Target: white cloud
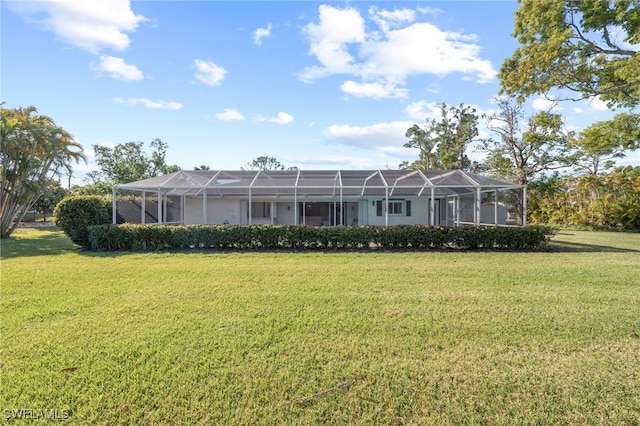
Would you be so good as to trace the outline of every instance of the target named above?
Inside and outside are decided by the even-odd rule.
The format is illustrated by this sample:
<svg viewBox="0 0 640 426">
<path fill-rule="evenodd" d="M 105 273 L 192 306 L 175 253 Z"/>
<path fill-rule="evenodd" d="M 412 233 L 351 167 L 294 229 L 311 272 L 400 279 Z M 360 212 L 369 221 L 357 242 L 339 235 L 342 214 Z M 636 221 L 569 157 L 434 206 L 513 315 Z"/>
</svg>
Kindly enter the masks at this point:
<svg viewBox="0 0 640 426">
<path fill-rule="evenodd" d="M 135 66 L 128 64 L 121 58 L 110 56 L 105 56 L 101 56 L 98 64 L 92 64 L 90 68 L 99 73 L 107 73 L 112 78 L 128 82 L 142 80 L 144 76 L 143 72 Z"/>
<path fill-rule="evenodd" d="M 608 111 L 609 109 L 606 103 L 605 102 L 601 100 L 599 96 L 597 96 L 589 101 L 588 100 L 588 105 L 593 109 L 597 111 Z"/>
<path fill-rule="evenodd" d="M 225 121 L 240 121 L 245 119 L 244 115 L 239 111 L 233 108 L 226 108 L 223 112 L 214 114 L 214 118 L 218 120 Z"/>
<path fill-rule="evenodd" d="M 125 98 L 117 97 L 113 100 L 118 103 L 122 103 L 132 107 L 141 104 L 149 109 L 160 109 L 179 110 L 184 106 L 180 103 L 169 101 L 152 101 L 146 98 Z"/>
<path fill-rule="evenodd" d="M 384 161 L 382 161 L 371 156 L 358 156 L 356 157 L 340 155 L 324 155 L 322 156 L 311 156 L 307 157 L 303 156 L 299 157 L 286 157 L 285 159 L 288 163 L 297 164 L 306 169 L 344 169 L 363 170 L 383 168 Z"/>
<path fill-rule="evenodd" d="M 364 76 L 377 75 L 405 77 L 409 75 L 430 74 L 444 76 L 454 72 L 459 72 L 469 76 L 475 76 L 478 82 L 485 83 L 494 79 L 496 72 L 490 61 L 479 58 L 481 49 L 475 36 L 441 30 L 437 27 L 429 23 L 416 23 L 409 26 L 387 32 L 384 40 L 366 43 L 362 47 L 362 56 L 368 58 L 361 65 L 361 69 Z"/>
<path fill-rule="evenodd" d="M 311 54 L 315 55 L 322 66 L 318 67 L 308 67 L 299 75 L 302 80 L 308 82 L 327 75 L 339 73 L 351 73 L 355 71 L 353 67 L 354 57 L 348 52 L 348 45 L 354 43 L 362 43 L 366 40 L 365 22 L 356 9 L 350 8 L 340 9 L 325 5 L 319 5 L 319 24 L 311 23 L 306 26 L 303 31 L 309 43 Z"/>
<path fill-rule="evenodd" d="M 540 111 L 550 111 L 554 110 L 558 111 L 562 109 L 559 105 L 558 101 L 555 97 L 551 96 L 540 96 L 532 101 L 532 106 L 535 110 Z"/>
<path fill-rule="evenodd" d="M 428 7 L 418 7 L 417 11 L 423 14 L 424 14 L 436 16 L 441 14 L 445 12 L 441 9 L 427 6 Z"/>
<path fill-rule="evenodd" d="M 441 88 L 440 89 L 440 85 L 433 83 L 435 84 L 431 84 L 428 88 L 427 86 L 427 92 L 436 94 L 440 92 Z"/>
<path fill-rule="evenodd" d="M 408 90 L 405 88 L 400 88 L 394 83 L 386 81 L 382 83 L 377 82 L 375 83 L 358 83 L 349 79 L 341 85 L 341 90 L 349 95 L 360 98 L 372 98 L 376 99 L 389 98 L 405 98 L 408 94 Z"/>
<path fill-rule="evenodd" d="M 418 101 L 409 104 L 405 109 L 407 116 L 411 119 L 416 120 L 422 123 L 428 119 L 441 117 L 440 108 L 436 102 Z"/>
<path fill-rule="evenodd" d="M 443 76 L 453 73 L 462 73 L 466 79 L 474 79 L 481 84 L 494 80 L 497 72 L 490 61 L 481 58 L 481 48 L 475 35 L 443 30 L 428 22 L 415 22 L 416 16 L 414 11 L 407 9 L 388 11 L 373 6 L 370 10 L 370 20 L 379 27 L 378 31 L 368 31 L 365 20 L 358 11 L 350 7 L 342 9 L 322 4 L 318 10 L 319 14 L 318 23 L 309 23 L 304 30 L 311 52 L 320 64 L 307 67 L 298 75 L 301 80 L 307 82 L 331 75 L 344 74 L 360 78 L 363 85 L 385 84 L 379 81 L 399 82 L 412 75 L 429 74 Z M 381 91 L 371 90 L 373 97 L 379 96 Z M 389 91 L 387 96 L 397 96 L 397 92 Z"/>
<path fill-rule="evenodd" d="M 98 0 L 88 1 L 66 0 L 39 1 L 7 2 L 8 7 L 23 17 L 29 22 L 33 22 L 54 33 L 59 40 L 93 53 L 99 53 L 102 49 L 124 50 L 130 45 L 130 37 L 126 34 L 135 31 L 140 23 L 146 20 L 145 16 L 135 14 L 131 9 L 130 0 Z"/>
<path fill-rule="evenodd" d="M 371 18 L 380 28 L 384 33 L 388 32 L 390 28 L 396 27 L 400 27 L 402 24 L 415 22 L 416 12 L 410 9 L 398 9 L 391 11 L 380 9 L 376 6 L 372 6 L 369 10 L 369 14 Z"/>
<path fill-rule="evenodd" d="M 270 117 L 272 118 L 262 116 L 258 116 L 258 121 L 264 121 L 282 125 L 287 124 L 288 124 L 294 121 L 294 117 L 289 114 L 285 112 L 278 112 L 277 116 L 275 117 Z"/>
<path fill-rule="evenodd" d="M 270 23 L 269 22 L 266 28 L 259 28 L 254 31 L 253 36 L 253 44 L 257 45 L 261 45 L 264 38 L 269 38 L 271 34 L 272 24 Z"/>
<path fill-rule="evenodd" d="M 402 152 L 401 147 L 406 152 L 406 148 L 403 148 L 403 144 L 408 140 L 405 136 L 406 130 L 414 124 L 412 121 L 394 121 L 378 123 L 368 126 L 332 125 L 325 129 L 323 136 L 327 139 L 344 145 L 355 146 L 363 148 L 380 150 L 389 153 L 398 153 Z"/>
<path fill-rule="evenodd" d="M 214 63 L 214 62 L 197 59 L 195 61 L 195 65 L 198 71 L 196 73 L 196 77 L 201 83 L 212 86 L 221 86 L 223 81 L 227 72 L 224 68 Z"/>
</svg>

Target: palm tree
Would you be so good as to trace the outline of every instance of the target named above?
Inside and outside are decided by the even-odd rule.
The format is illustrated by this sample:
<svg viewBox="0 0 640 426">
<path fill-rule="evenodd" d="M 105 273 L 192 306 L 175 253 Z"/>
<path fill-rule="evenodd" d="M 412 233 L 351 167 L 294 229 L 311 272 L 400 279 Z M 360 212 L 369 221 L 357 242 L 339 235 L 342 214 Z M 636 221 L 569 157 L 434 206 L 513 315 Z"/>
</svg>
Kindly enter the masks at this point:
<svg viewBox="0 0 640 426">
<path fill-rule="evenodd" d="M 73 162 L 86 161 L 82 147 L 69 133 L 59 126 L 48 116 L 38 115 L 35 107 L 31 106 L 26 108 L 9 109 L 1 108 L 0 117 L 0 238 L 8 237 L 44 191 L 50 181 L 61 176 L 64 171 L 68 172 Z"/>
</svg>

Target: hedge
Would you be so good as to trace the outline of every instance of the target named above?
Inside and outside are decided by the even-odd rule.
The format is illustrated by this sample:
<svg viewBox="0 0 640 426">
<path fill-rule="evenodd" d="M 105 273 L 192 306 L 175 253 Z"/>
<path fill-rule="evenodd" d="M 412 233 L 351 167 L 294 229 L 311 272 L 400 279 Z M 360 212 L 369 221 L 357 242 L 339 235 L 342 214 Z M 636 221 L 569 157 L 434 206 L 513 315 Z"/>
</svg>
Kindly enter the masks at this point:
<svg viewBox="0 0 640 426">
<path fill-rule="evenodd" d="M 82 195 L 66 197 L 59 202 L 54 210 L 54 214 L 56 223 L 74 243 L 79 245 L 86 249 L 90 247 L 88 227 L 94 225 L 107 224 L 112 221 L 112 207 L 111 198 L 93 195 Z"/>
<path fill-rule="evenodd" d="M 421 225 L 373 226 L 351 227 L 342 226 L 320 227 L 301 225 L 189 225 L 185 226 L 128 224 L 118 225 L 105 224 L 88 227 L 88 249 L 95 251 L 136 251 L 204 249 L 211 250 L 366 250 L 374 249 L 399 250 L 436 250 L 451 249 L 474 250 L 537 250 L 545 247 L 554 233 L 553 228 L 542 226 L 514 227 L 467 227 L 455 228 Z"/>
</svg>

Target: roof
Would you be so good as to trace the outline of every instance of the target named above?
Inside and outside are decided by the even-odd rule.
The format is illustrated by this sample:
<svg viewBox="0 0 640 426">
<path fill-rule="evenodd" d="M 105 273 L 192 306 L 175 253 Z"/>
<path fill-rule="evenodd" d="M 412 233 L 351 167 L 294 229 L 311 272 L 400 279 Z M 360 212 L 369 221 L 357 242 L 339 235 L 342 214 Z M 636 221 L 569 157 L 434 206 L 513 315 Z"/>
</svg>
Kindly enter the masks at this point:
<svg viewBox="0 0 640 426">
<path fill-rule="evenodd" d="M 510 189 L 523 188 L 520 185 L 458 170 L 286 170 L 270 171 L 248 170 L 182 170 L 169 174 L 129 183 L 116 185 L 116 189 L 140 191 L 158 191 L 171 195 L 201 196 L 206 192 L 207 196 L 231 197 L 246 196 L 250 193 L 252 197 L 336 196 L 351 197 L 384 196 L 388 192 L 388 196 L 417 196 L 431 194 L 431 187 L 439 195 L 449 195 L 467 193 L 479 188 L 483 190 L 494 189 Z"/>
</svg>

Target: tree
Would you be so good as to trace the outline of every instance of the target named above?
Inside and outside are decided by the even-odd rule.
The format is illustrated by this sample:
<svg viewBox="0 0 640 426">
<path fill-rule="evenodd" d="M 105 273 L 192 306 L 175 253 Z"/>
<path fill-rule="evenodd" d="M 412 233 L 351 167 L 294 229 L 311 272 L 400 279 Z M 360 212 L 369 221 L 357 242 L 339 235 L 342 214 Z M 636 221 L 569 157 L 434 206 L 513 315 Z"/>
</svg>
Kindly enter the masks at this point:
<svg viewBox="0 0 640 426">
<path fill-rule="evenodd" d="M 276 158 L 267 156 L 260 156 L 248 163 L 247 162 L 246 168 L 242 167 L 241 170 L 261 170 L 265 171 L 272 170 L 284 170 L 285 166 L 279 162 Z"/>
<path fill-rule="evenodd" d="M 569 144 L 574 135 L 564 130 L 561 115 L 543 111 L 531 116 L 525 116 L 522 105 L 516 104 L 501 98 L 498 102 L 498 112 L 488 117 L 487 127 L 498 136 L 498 140 L 489 139 L 483 142 L 481 149 L 488 153 L 486 163 L 490 170 L 490 174 L 526 186 L 531 180 L 542 172 L 567 167 L 570 161 L 569 152 Z M 519 211 L 519 218 L 521 222 L 523 212 Z"/>
<path fill-rule="evenodd" d="M 44 189 L 41 195 L 34 204 L 33 207 L 36 212 L 43 215 L 43 219 L 46 223 L 47 218 L 47 214 L 53 212 L 57 204 L 67 195 L 67 191 L 60 186 L 60 182 L 56 181 L 50 181 L 48 185 Z"/>
<path fill-rule="evenodd" d="M 67 131 L 57 125 L 50 117 L 37 114 L 37 109 L 32 106 L 26 108 L 8 109 L 0 108 L 0 237 L 9 237 L 17 225 L 34 205 L 50 183 L 71 169 L 71 164 L 85 159 L 82 148 Z"/>
<path fill-rule="evenodd" d="M 521 45 L 503 64 L 499 75 L 502 87 L 501 93 L 518 97 L 519 102 L 533 94 L 546 94 L 553 88 L 566 89 L 577 94 L 577 99 L 586 99 L 598 96 L 612 106 L 631 107 L 640 105 L 640 56 L 638 47 L 640 43 L 640 3 L 636 0 L 603 1 L 599 0 L 519 0 L 520 5 L 515 14 L 515 29 L 513 35 Z"/>
<path fill-rule="evenodd" d="M 427 120 L 424 128 L 414 125 L 408 129 L 405 135 L 410 139 L 403 147 L 419 149 L 419 159 L 410 164 L 405 162 L 400 164 L 400 168 L 420 169 L 454 169 L 469 170 L 471 163 L 466 154 L 466 148 L 478 135 L 477 125 L 479 119 L 474 108 L 461 104 L 457 107 L 448 107 L 446 103 L 439 104 L 441 116 L 440 120 L 432 119 Z"/>
<path fill-rule="evenodd" d="M 563 176 L 555 175 L 550 178 L 544 178 L 533 182 L 528 193 L 528 213 L 533 222 L 569 226 L 609 228 L 640 231 L 640 167 L 627 166 L 614 169 L 608 173 L 602 173 L 597 175 L 587 174 L 578 177 L 567 175 Z"/>
<path fill-rule="evenodd" d="M 410 164 L 406 161 L 400 164 L 400 169 L 408 168 L 414 170 L 422 169 L 424 170 L 439 169 L 439 159 L 435 150 L 437 142 L 431 135 L 431 132 L 425 130 L 435 127 L 435 120 L 433 120 L 427 122 L 426 129 L 424 129 L 415 124 L 406 131 L 405 136 L 411 139 L 406 144 L 405 142 L 404 147 L 418 150 L 418 159 Z"/>
<path fill-rule="evenodd" d="M 440 158 L 441 167 L 444 169 L 453 169 L 468 170 L 471 163 L 466 154 L 466 148 L 478 135 L 478 131 L 477 127 L 479 118 L 476 114 L 475 108 L 461 104 L 457 107 L 449 107 L 448 110 L 446 104 L 442 102 L 441 107 L 442 120 L 435 125 L 435 131 L 437 135 L 438 145 L 438 154 Z"/>
<path fill-rule="evenodd" d="M 571 160 L 576 171 L 595 175 L 602 171 L 608 170 L 615 166 L 616 159 L 625 157 L 625 150 L 634 150 L 640 148 L 640 118 L 637 114 L 619 113 L 612 120 L 596 122 L 581 131 L 573 142 L 573 146 L 576 150 Z"/>
<path fill-rule="evenodd" d="M 573 137 L 573 133 L 564 130 L 564 124 L 560 115 L 542 111 L 532 116 L 526 116 L 522 106 L 501 98 L 498 102 L 498 112 L 488 117 L 487 128 L 498 136 L 498 140 L 489 139 L 483 142 L 482 148 L 488 155 L 487 163 L 493 176 L 507 179 L 524 186 L 533 178 L 542 172 L 567 167 L 569 163 L 569 144 Z"/>
<path fill-rule="evenodd" d="M 211 166 L 206 165 L 202 164 L 204 165 L 196 166 L 194 167 L 194 171 L 207 171 L 211 170 L 210 167 Z"/>
<path fill-rule="evenodd" d="M 119 144 L 112 148 L 95 144 L 93 146 L 96 158 L 96 162 L 100 168 L 100 172 L 93 176 L 94 183 L 105 181 L 111 184 L 118 184 L 131 182 L 174 172 L 180 169 L 177 165 L 166 165 L 166 153 L 168 145 L 160 139 L 153 139 L 150 144 L 153 149 L 150 156 L 143 151 L 144 142 L 130 142 Z"/>
</svg>

